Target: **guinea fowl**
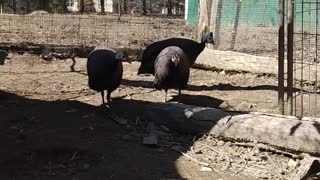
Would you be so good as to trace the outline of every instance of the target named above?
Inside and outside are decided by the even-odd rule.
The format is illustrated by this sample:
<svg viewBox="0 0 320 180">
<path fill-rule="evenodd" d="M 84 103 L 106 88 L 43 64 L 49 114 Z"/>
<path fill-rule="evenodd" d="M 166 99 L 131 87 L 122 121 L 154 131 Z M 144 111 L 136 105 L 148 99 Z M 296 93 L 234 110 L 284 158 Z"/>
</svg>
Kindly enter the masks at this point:
<svg viewBox="0 0 320 180">
<path fill-rule="evenodd" d="M 111 49 L 95 49 L 89 54 L 87 64 L 88 83 L 90 88 L 97 91 L 101 92 L 102 100 L 103 104 L 105 104 L 104 97 L 104 91 L 107 90 L 107 102 L 110 102 L 110 98 L 111 94 L 115 89 L 119 87 L 122 79 L 123 70 L 122 61 L 130 62 L 126 53 L 121 51 L 117 52 Z"/>
<path fill-rule="evenodd" d="M 163 49 L 157 57 L 154 64 L 155 76 L 154 83 L 154 87 L 158 90 L 165 89 L 165 102 L 167 102 L 167 93 L 168 89 L 179 89 L 179 103 L 181 99 L 181 89 L 185 88 L 188 82 L 190 70 L 190 61 L 184 51 L 180 48 L 176 46 L 170 46 Z"/>
<path fill-rule="evenodd" d="M 189 61 L 190 67 L 195 62 L 200 53 L 204 50 L 205 46 L 206 43 L 210 43 L 214 44 L 213 36 L 212 32 L 204 35 L 201 40 L 201 44 L 195 41 L 190 39 L 180 38 L 171 38 L 155 42 L 148 46 L 143 53 L 140 67 L 138 71 L 138 75 L 141 74 L 153 74 L 153 76 L 155 71 L 154 68 L 154 63 L 159 53 L 165 48 L 171 46 L 176 46 L 181 48 L 185 53 L 189 59 Z"/>
</svg>

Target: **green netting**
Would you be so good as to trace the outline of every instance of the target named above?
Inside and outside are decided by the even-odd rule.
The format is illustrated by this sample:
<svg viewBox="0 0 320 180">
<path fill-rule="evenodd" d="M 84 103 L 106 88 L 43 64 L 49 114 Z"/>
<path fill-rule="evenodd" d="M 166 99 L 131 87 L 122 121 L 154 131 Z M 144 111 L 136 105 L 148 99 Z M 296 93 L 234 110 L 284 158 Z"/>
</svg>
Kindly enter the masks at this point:
<svg viewBox="0 0 320 180">
<path fill-rule="evenodd" d="M 198 0 L 188 0 L 188 12 L 187 21 L 189 24 L 193 24 L 193 25 L 197 23 L 198 17 Z"/>
<path fill-rule="evenodd" d="M 254 26 L 272 26 L 274 27 L 278 25 L 278 0 L 242 0 L 240 7 L 239 21 L 239 25 Z M 307 27 L 315 27 L 316 11 L 316 3 L 311 3 L 314 1 L 308 0 L 295 0 L 295 26 L 300 27 L 302 24 Z M 221 25 L 233 25 L 236 17 L 237 5 L 237 0 L 224 0 L 221 11 L 222 11 L 221 18 Z M 187 19 L 188 23 L 193 24 L 197 23 L 198 13 L 198 0 L 188 0 L 188 14 Z M 303 1 L 304 5 L 301 5 Z"/>
</svg>

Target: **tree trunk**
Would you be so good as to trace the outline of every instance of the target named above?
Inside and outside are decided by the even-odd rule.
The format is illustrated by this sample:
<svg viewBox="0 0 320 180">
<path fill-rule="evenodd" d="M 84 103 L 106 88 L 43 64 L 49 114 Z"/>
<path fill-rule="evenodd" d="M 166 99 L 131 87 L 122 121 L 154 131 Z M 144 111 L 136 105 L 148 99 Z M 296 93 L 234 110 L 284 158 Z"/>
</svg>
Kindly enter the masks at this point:
<svg viewBox="0 0 320 180">
<path fill-rule="evenodd" d="M 118 15 L 121 16 L 122 14 L 122 0 L 119 0 L 118 3 Z"/>
<path fill-rule="evenodd" d="M 0 1 L 0 14 L 4 13 L 3 12 L 3 3 L 4 2 Z"/>
<path fill-rule="evenodd" d="M 30 13 L 31 9 L 30 8 L 30 0 L 26 0 L 26 9 L 27 13 Z"/>
<path fill-rule="evenodd" d="M 299 153 L 304 152 L 317 155 L 320 155 L 320 118 L 303 118 L 302 120 L 291 116 L 290 117 L 286 116 L 260 113 L 248 113 L 244 114 L 240 113 L 225 112 L 219 109 L 198 107 L 180 104 L 163 103 L 150 105 L 143 114 L 143 118 L 148 121 L 152 121 L 157 125 L 164 125 L 170 129 L 185 133 L 194 133 L 192 134 L 208 133 L 220 137 L 237 141 L 245 141 L 258 142 L 264 144 L 269 145 L 275 148 L 284 149 Z"/>
<path fill-rule="evenodd" d="M 197 40 L 200 41 L 201 41 L 202 36 L 206 33 L 207 33 L 208 29 L 209 21 L 207 9 L 207 5 L 206 1 L 199 1 L 199 13 L 197 29 Z"/>
<path fill-rule="evenodd" d="M 211 8 L 211 17 L 210 29 L 214 34 L 215 47 L 218 48 L 219 48 L 220 40 L 220 28 L 221 18 L 222 10 L 223 0 L 213 0 Z"/>
<path fill-rule="evenodd" d="M 172 0 L 168 0 L 167 9 L 168 7 L 168 15 L 172 15 L 173 4 Z"/>
<path fill-rule="evenodd" d="M 43 0 L 39 1 L 40 4 L 39 5 L 41 10 L 49 11 L 49 4 L 48 0 Z"/>
<path fill-rule="evenodd" d="M 127 12 L 127 0 L 123 0 L 123 10 L 126 15 Z"/>
<path fill-rule="evenodd" d="M 80 13 L 83 14 L 84 12 L 84 0 L 80 0 Z"/>
<path fill-rule="evenodd" d="M 146 0 L 142 0 L 142 7 L 143 15 L 146 15 L 147 13 L 147 7 Z"/>
<path fill-rule="evenodd" d="M 100 0 L 101 10 L 101 14 L 105 14 L 105 0 Z"/>
<path fill-rule="evenodd" d="M 17 13 L 16 4 L 16 0 L 12 0 L 12 6 L 13 14 L 16 14 Z"/>
<path fill-rule="evenodd" d="M 63 9 L 63 13 L 67 13 L 68 12 L 67 5 L 67 0 L 62 0 L 62 4 L 63 8 L 61 9 Z"/>
</svg>

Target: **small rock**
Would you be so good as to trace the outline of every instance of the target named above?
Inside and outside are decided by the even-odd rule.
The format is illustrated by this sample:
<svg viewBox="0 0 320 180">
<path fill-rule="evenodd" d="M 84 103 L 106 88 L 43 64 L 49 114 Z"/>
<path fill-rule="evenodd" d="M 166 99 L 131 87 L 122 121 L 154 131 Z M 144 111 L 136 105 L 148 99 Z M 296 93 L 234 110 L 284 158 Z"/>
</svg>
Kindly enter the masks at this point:
<svg viewBox="0 0 320 180">
<path fill-rule="evenodd" d="M 215 141 L 213 141 L 209 144 L 212 146 L 216 146 L 217 144 L 217 142 Z"/>
<path fill-rule="evenodd" d="M 163 125 L 160 126 L 163 131 L 168 132 L 170 131 L 170 129 Z"/>
<path fill-rule="evenodd" d="M 126 130 L 131 130 L 132 128 L 133 127 L 129 124 L 126 124 L 125 127 Z"/>
<path fill-rule="evenodd" d="M 193 151 L 197 154 L 202 154 L 202 153 L 201 149 L 196 149 Z"/>
<path fill-rule="evenodd" d="M 130 140 L 131 136 L 132 135 L 125 135 L 121 137 L 121 139 L 126 141 Z"/>
<path fill-rule="evenodd" d="M 160 147 L 158 150 L 158 151 L 162 153 L 163 151 L 164 153 L 165 149 Z"/>
<path fill-rule="evenodd" d="M 87 127 L 80 128 L 80 132 L 85 133 L 91 131 L 93 131 L 95 129 L 91 126 Z"/>
<path fill-rule="evenodd" d="M 124 125 L 128 123 L 128 119 L 123 118 L 121 117 L 115 116 L 111 116 L 111 119 L 119 124 Z"/>
<path fill-rule="evenodd" d="M 212 170 L 212 168 L 208 167 L 201 167 L 200 170 L 202 172 L 211 172 Z"/>
<path fill-rule="evenodd" d="M 91 116 L 89 115 L 84 115 L 80 118 L 86 119 L 84 118 L 89 118 Z"/>
<path fill-rule="evenodd" d="M 177 151 L 182 151 L 182 147 L 179 145 L 175 145 L 170 148 Z"/>
<path fill-rule="evenodd" d="M 232 143 L 228 141 L 229 142 L 226 142 L 227 147 L 228 146 L 231 146 Z"/>
<path fill-rule="evenodd" d="M 13 130 L 17 130 L 20 129 L 16 126 L 10 126 L 9 128 Z"/>
<path fill-rule="evenodd" d="M 155 135 L 149 135 L 151 136 L 147 136 L 143 138 L 143 144 L 146 145 L 157 145 L 158 143 L 158 137 Z"/>
<path fill-rule="evenodd" d="M 154 130 L 151 132 L 159 136 L 171 136 L 172 134 L 164 132 L 160 130 Z"/>
<path fill-rule="evenodd" d="M 215 159 L 218 161 L 225 161 L 225 159 L 223 157 L 219 156 Z"/>
<path fill-rule="evenodd" d="M 90 164 L 85 163 L 84 165 L 83 163 L 83 169 L 87 170 L 88 169 L 90 168 Z"/>
<path fill-rule="evenodd" d="M 219 140 L 217 144 L 218 146 L 222 146 L 226 143 L 225 142 L 221 140 L 220 141 Z"/>
<path fill-rule="evenodd" d="M 146 130 L 148 132 L 152 132 L 154 130 L 155 126 L 153 122 L 149 122 L 147 125 Z"/>
<path fill-rule="evenodd" d="M 295 160 L 291 159 L 290 159 L 287 165 L 287 166 L 291 168 L 295 168 L 297 165 L 298 164 Z"/>
<path fill-rule="evenodd" d="M 69 113 L 74 112 L 78 112 L 78 109 L 70 109 L 65 111 L 65 112 Z"/>
</svg>

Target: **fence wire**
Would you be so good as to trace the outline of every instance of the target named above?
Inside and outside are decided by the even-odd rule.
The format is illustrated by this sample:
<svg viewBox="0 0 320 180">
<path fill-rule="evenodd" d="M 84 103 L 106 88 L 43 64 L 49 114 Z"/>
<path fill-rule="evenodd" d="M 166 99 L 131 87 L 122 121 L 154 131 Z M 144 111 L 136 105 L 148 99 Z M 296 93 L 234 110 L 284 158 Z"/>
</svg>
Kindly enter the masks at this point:
<svg viewBox="0 0 320 180">
<path fill-rule="evenodd" d="M 110 5 L 106 3 L 110 1 L 105 0 L 105 13 L 101 13 L 101 6 L 100 1 L 85 1 L 84 11 L 83 15 L 79 12 L 81 8 L 76 4 L 68 4 L 69 13 L 65 14 L 50 14 L 45 11 L 34 11 L 28 14 L 11 14 L 11 9 L 5 9 L 8 13 L 0 15 L 0 42 L 12 44 L 36 44 L 70 46 L 106 46 L 110 48 L 126 48 L 140 51 L 147 45 L 154 41 L 174 36 L 183 36 L 187 38 L 194 38 L 194 31 L 192 27 L 185 24 L 183 17 L 184 14 L 183 7 L 180 2 L 171 0 L 172 4 L 168 11 L 168 1 L 164 0 L 159 0 L 154 3 L 150 0 L 140 1 L 125 1 L 123 0 L 115 1 Z M 54 7 L 49 10 L 54 12 Z M 108 12 L 111 8 L 112 12 Z"/>
<path fill-rule="evenodd" d="M 303 117 L 304 116 L 319 116 L 320 105 L 319 90 L 319 58 L 318 54 L 319 46 L 319 16 L 320 0 L 301 0 L 295 1 L 294 14 L 295 14 L 294 23 L 294 60 L 294 67 L 293 71 L 294 77 L 294 87 L 295 91 L 293 96 L 294 104 L 293 102 L 294 115 Z"/>
</svg>

